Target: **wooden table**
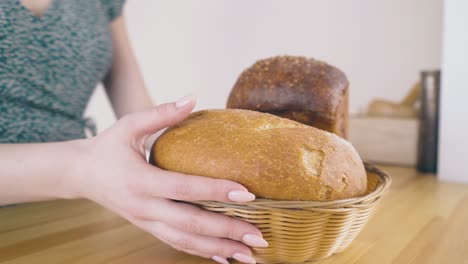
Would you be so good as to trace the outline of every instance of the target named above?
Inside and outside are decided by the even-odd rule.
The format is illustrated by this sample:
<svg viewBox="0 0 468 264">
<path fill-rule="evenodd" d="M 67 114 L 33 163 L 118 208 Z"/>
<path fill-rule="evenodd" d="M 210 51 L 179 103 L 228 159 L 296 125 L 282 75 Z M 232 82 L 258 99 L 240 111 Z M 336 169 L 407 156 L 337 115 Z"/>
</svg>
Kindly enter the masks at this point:
<svg viewBox="0 0 468 264">
<path fill-rule="evenodd" d="M 56 201 L 21 205 L 0 209 L 0 263 L 114 263 L 201 264 L 214 262 L 175 251 L 151 236 L 134 227 L 118 216 L 90 202 L 82 200 L 73 201 Z M 390 191 L 385 197 L 377 213 L 347 250 L 317 263 L 321 264 L 332 263 L 468 263 L 468 185 L 438 182 L 432 175 L 422 175 L 409 168 L 383 167 L 393 177 L 393 184 Z"/>
</svg>

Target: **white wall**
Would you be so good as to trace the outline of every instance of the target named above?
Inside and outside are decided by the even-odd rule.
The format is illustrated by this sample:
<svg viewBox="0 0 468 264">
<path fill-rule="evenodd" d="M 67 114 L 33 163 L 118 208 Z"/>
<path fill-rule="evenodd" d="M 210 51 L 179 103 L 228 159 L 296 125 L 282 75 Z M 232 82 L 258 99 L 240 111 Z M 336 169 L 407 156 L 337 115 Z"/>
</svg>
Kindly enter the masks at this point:
<svg viewBox="0 0 468 264">
<path fill-rule="evenodd" d="M 420 69 L 440 68 L 441 24 L 442 0 L 297 0 L 293 1 L 281 0 L 169 0 L 165 1 L 143 0 L 127 0 L 126 13 L 131 39 L 153 98 L 158 102 L 170 101 L 194 91 L 199 97 L 198 109 L 211 108 L 223 108 L 230 90 L 240 72 L 258 59 L 281 54 L 303 55 L 325 60 L 346 72 L 351 84 L 351 112 L 356 112 L 373 98 L 380 97 L 398 101 L 418 78 Z M 98 90 L 91 103 L 87 113 L 97 119 L 100 130 L 113 122 L 112 116 L 102 92 Z"/>
<path fill-rule="evenodd" d="M 467 29 L 468 21 L 468 2 L 463 0 L 446 0 L 444 11 L 444 29 L 442 79 L 440 122 L 439 127 L 440 131 L 439 144 L 439 171 L 438 175 L 440 179 L 454 181 L 468 182 L 468 157 L 466 153 L 468 149 L 468 130 L 467 105 L 466 101 L 468 97 L 468 33 Z"/>
</svg>

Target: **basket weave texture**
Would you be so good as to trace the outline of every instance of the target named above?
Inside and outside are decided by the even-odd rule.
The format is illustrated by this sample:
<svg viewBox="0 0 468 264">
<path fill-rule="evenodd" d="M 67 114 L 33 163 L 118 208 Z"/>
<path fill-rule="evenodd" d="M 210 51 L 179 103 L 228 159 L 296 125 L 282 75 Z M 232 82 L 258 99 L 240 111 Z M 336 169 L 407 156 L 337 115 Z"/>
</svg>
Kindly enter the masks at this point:
<svg viewBox="0 0 468 264">
<path fill-rule="evenodd" d="M 264 237 L 269 243 L 269 248 L 253 248 L 254 257 L 258 263 L 272 264 L 277 263 L 303 263 L 325 258 L 346 249 L 360 232 L 373 214 L 383 195 L 392 183 L 390 177 L 385 173 L 371 164 L 364 163 L 368 177 L 367 195 L 361 197 L 349 199 L 325 202 L 305 201 L 277 201 L 265 199 L 259 199 L 246 203 L 229 203 L 206 201 L 194 203 L 200 207 L 210 211 L 216 212 L 241 219 L 257 226 L 261 231 Z"/>
</svg>

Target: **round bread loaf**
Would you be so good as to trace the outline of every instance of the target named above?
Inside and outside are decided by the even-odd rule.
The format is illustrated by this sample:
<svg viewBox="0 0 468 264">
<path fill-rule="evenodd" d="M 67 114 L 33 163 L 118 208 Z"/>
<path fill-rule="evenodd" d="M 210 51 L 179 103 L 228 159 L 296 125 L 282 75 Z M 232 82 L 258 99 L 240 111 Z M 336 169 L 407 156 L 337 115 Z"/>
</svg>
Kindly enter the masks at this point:
<svg viewBox="0 0 468 264">
<path fill-rule="evenodd" d="M 233 87 L 227 102 L 227 108 L 246 109 L 269 113 L 290 119 L 334 133 L 346 139 L 348 122 L 348 81 L 344 73 L 339 69 L 324 62 L 303 57 L 291 56 L 279 56 L 258 61 L 242 73 Z"/>
<path fill-rule="evenodd" d="M 154 144 L 151 152 L 150 163 L 164 169 L 183 173 L 231 180 L 242 184 L 258 197 L 279 200 L 300 200 L 323 201 L 343 199 L 365 195 L 367 184 L 367 176 L 361 159 L 350 143 L 334 134 L 269 114 L 245 110 L 226 109 L 228 110 L 207 110 L 193 113 L 181 123 L 165 131 Z"/>
</svg>

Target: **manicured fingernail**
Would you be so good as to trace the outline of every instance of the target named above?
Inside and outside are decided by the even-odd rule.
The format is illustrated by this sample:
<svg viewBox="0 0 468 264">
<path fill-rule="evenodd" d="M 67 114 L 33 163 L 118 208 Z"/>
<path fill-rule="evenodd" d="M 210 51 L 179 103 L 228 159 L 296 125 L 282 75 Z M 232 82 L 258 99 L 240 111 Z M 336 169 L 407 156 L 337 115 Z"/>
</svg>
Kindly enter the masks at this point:
<svg viewBox="0 0 468 264">
<path fill-rule="evenodd" d="M 188 95 L 190 96 L 186 96 L 178 100 L 177 100 L 176 104 L 176 108 L 181 108 L 192 102 L 196 100 L 196 97 L 193 95 Z"/>
<path fill-rule="evenodd" d="M 244 263 L 251 264 L 255 264 L 256 262 L 256 261 L 253 257 L 246 255 L 242 253 L 234 253 L 232 257 L 237 260 Z"/>
<path fill-rule="evenodd" d="M 243 242 L 244 242 L 248 245 L 254 247 L 268 247 L 268 242 L 260 236 L 252 234 L 245 234 L 242 238 Z"/>
<path fill-rule="evenodd" d="M 217 262 L 223 264 L 229 264 L 229 263 L 225 258 L 218 256 L 213 256 L 212 259 Z"/>
<path fill-rule="evenodd" d="M 255 200 L 255 195 L 251 193 L 246 191 L 235 190 L 228 192 L 228 196 L 229 200 L 236 202 L 246 202 Z"/>
</svg>

